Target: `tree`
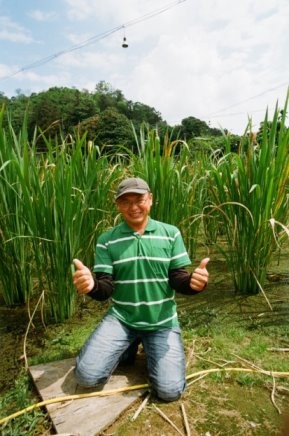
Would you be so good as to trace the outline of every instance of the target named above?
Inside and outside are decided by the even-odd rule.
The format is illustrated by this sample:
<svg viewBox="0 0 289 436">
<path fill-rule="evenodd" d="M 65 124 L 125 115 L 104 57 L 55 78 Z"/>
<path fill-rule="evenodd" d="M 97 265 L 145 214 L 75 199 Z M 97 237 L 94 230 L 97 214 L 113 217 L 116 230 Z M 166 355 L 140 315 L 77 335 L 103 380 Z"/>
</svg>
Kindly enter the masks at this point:
<svg viewBox="0 0 289 436">
<path fill-rule="evenodd" d="M 9 105 L 9 101 L 8 97 L 5 96 L 3 92 L 0 91 L 0 112 L 4 107 L 4 111 Z M 4 128 L 7 126 L 7 117 L 3 117 L 3 121 L 2 119 L 1 124 Z M 5 115 L 5 112 L 4 113 Z"/>
<path fill-rule="evenodd" d="M 161 114 L 154 109 L 154 108 L 142 103 L 138 102 L 133 103 L 132 101 L 128 101 L 128 118 L 132 120 L 134 125 L 137 130 L 142 123 L 146 123 L 153 127 L 162 121 Z"/>
<path fill-rule="evenodd" d="M 18 133 L 21 129 L 26 115 L 29 124 L 29 122 L 31 111 L 30 98 L 19 92 L 18 93 L 17 97 L 12 97 L 7 105 L 7 112 L 12 125 L 15 132 Z"/>
<path fill-rule="evenodd" d="M 96 131 L 96 140 L 98 145 L 114 145 L 112 146 L 120 145 L 132 147 L 134 143 L 134 139 L 132 127 L 130 122 L 126 116 L 120 113 L 114 108 L 109 108 L 104 111 L 100 113 L 99 118 L 98 125 Z"/>
<path fill-rule="evenodd" d="M 121 90 L 114 90 L 111 85 L 104 81 L 101 81 L 96 85 L 95 90 L 94 98 L 97 108 L 101 112 L 105 110 L 110 107 L 120 108 L 122 106 L 126 107 L 127 103 Z"/>
<path fill-rule="evenodd" d="M 46 92 L 38 95 L 35 99 L 32 106 L 32 112 L 29 120 L 30 132 L 29 132 L 31 136 L 36 126 L 48 136 L 54 137 L 59 131 L 63 127 L 62 122 L 62 117 L 61 108 Z"/>
<path fill-rule="evenodd" d="M 162 118 L 161 114 L 154 108 L 140 102 L 134 102 L 125 98 L 122 91 L 114 88 L 108 83 L 104 81 L 100 81 L 93 92 L 64 87 L 52 87 L 48 90 L 26 96 L 21 90 L 17 90 L 17 95 L 9 100 L 0 91 L 0 105 L 4 102 L 13 127 L 16 133 L 22 128 L 24 118 L 27 118 L 29 139 L 33 136 L 35 128 L 39 128 L 52 138 L 56 135 L 66 135 L 73 132 L 74 127 L 78 126 L 79 132 L 83 132 L 87 129 L 87 138 L 105 144 L 122 144 L 134 148 L 136 144 L 132 132 L 132 124 L 138 134 L 143 123 L 156 130 L 161 138 L 169 137 L 172 141 L 177 139 L 189 141 L 198 137 L 220 137 L 223 133 L 217 129 L 212 129 L 204 122 L 192 116 L 183 119 L 181 125 L 173 126 L 168 125 Z M 6 126 L 8 116 L 4 118 L 3 124 Z"/>
<path fill-rule="evenodd" d="M 5 108 L 7 106 L 9 102 L 9 98 L 5 96 L 5 94 L 4 93 L 0 91 L 0 106 L 1 108 L 4 104 Z"/>
<path fill-rule="evenodd" d="M 97 138 L 99 125 L 100 115 L 98 114 L 84 120 L 77 125 L 76 128 L 79 133 L 80 137 L 86 133 L 86 140 L 90 140 L 95 142 Z"/>
<path fill-rule="evenodd" d="M 209 126 L 203 121 L 200 120 L 192 116 L 183 119 L 181 123 L 182 127 L 182 131 L 181 132 L 184 139 L 187 140 L 191 139 L 193 137 L 201 136 L 205 136 L 209 134 L 210 130 Z"/>
</svg>

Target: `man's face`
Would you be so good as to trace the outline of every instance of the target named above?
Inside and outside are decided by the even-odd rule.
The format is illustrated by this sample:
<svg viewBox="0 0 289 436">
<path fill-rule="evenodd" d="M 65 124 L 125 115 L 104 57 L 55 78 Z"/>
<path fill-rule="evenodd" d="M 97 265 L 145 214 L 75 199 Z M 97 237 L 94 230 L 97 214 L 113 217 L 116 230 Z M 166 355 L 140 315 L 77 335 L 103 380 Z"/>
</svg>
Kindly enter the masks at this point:
<svg viewBox="0 0 289 436">
<path fill-rule="evenodd" d="M 116 205 L 118 210 L 123 216 L 129 226 L 135 230 L 139 227 L 146 225 L 147 220 L 152 204 L 152 193 L 140 194 L 130 193 L 128 194 L 123 194 L 120 198 L 116 200 Z"/>
</svg>

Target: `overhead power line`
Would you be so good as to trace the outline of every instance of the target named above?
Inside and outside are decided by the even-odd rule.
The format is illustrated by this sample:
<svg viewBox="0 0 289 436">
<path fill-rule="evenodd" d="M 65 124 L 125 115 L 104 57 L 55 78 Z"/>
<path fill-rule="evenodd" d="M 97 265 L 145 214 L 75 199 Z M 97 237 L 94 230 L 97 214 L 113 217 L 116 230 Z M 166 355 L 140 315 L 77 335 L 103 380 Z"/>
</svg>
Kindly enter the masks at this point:
<svg viewBox="0 0 289 436">
<path fill-rule="evenodd" d="M 275 90 L 280 88 L 284 86 L 289 86 L 289 82 L 287 81 L 273 87 L 269 88 L 260 93 L 243 100 L 240 101 L 218 110 L 207 115 L 204 117 L 207 118 L 214 117 L 227 111 L 228 110 L 247 102 L 260 97 L 268 93 L 269 92 L 275 91 Z"/>
<path fill-rule="evenodd" d="M 39 60 L 27 65 L 12 73 L 4 77 L 0 78 L 0 80 L 5 80 L 10 78 L 22 72 L 38 67 L 51 61 L 64 55 L 83 48 L 99 41 L 106 38 L 122 29 L 133 26 L 142 22 L 150 19 L 167 11 L 180 4 L 188 0 L 176 0 L 172 2 L 161 8 L 159 8 L 127 22 L 121 25 L 115 27 L 102 33 L 95 35 L 69 48 L 40 59 Z"/>
</svg>

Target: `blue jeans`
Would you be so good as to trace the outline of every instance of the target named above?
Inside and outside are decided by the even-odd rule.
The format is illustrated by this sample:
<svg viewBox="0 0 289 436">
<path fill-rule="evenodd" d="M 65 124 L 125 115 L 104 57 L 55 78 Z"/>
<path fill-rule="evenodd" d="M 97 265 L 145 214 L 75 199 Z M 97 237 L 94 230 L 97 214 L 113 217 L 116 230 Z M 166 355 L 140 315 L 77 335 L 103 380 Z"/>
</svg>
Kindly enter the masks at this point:
<svg viewBox="0 0 289 436">
<path fill-rule="evenodd" d="M 75 375 L 79 384 L 86 387 L 97 387 L 101 386 L 106 382 L 117 366 L 120 361 L 123 354 L 136 340 L 141 340 L 146 354 L 148 374 L 152 389 L 158 397 L 166 401 L 173 401 L 179 398 L 184 390 L 186 385 L 185 370 L 185 359 L 183 346 L 179 328 L 169 328 L 152 331 L 143 331 L 130 329 L 111 315 L 107 315 L 91 335 L 85 344 L 76 360 Z"/>
</svg>

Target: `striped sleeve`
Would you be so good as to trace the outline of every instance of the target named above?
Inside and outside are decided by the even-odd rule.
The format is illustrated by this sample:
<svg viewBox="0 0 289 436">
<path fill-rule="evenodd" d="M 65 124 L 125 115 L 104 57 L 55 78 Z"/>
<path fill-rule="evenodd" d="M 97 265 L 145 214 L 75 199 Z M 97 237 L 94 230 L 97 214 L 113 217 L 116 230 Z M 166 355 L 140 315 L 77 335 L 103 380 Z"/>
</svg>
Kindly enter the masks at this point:
<svg viewBox="0 0 289 436">
<path fill-rule="evenodd" d="M 113 272 L 113 266 L 109 251 L 107 242 L 105 240 L 104 235 L 101 235 L 96 244 L 95 260 L 93 268 L 94 273 L 95 272 L 102 272 L 110 274 L 114 273 Z"/>
<path fill-rule="evenodd" d="M 172 252 L 170 265 L 169 269 L 176 269 L 182 267 L 187 266 L 191 264 L 191 261 L 188 254 L 184 244 L 183 239 L 179 230 L 175 229 L 177 230 L 174 237 L 174 242 L 172 248 Z"/>
</svg>

